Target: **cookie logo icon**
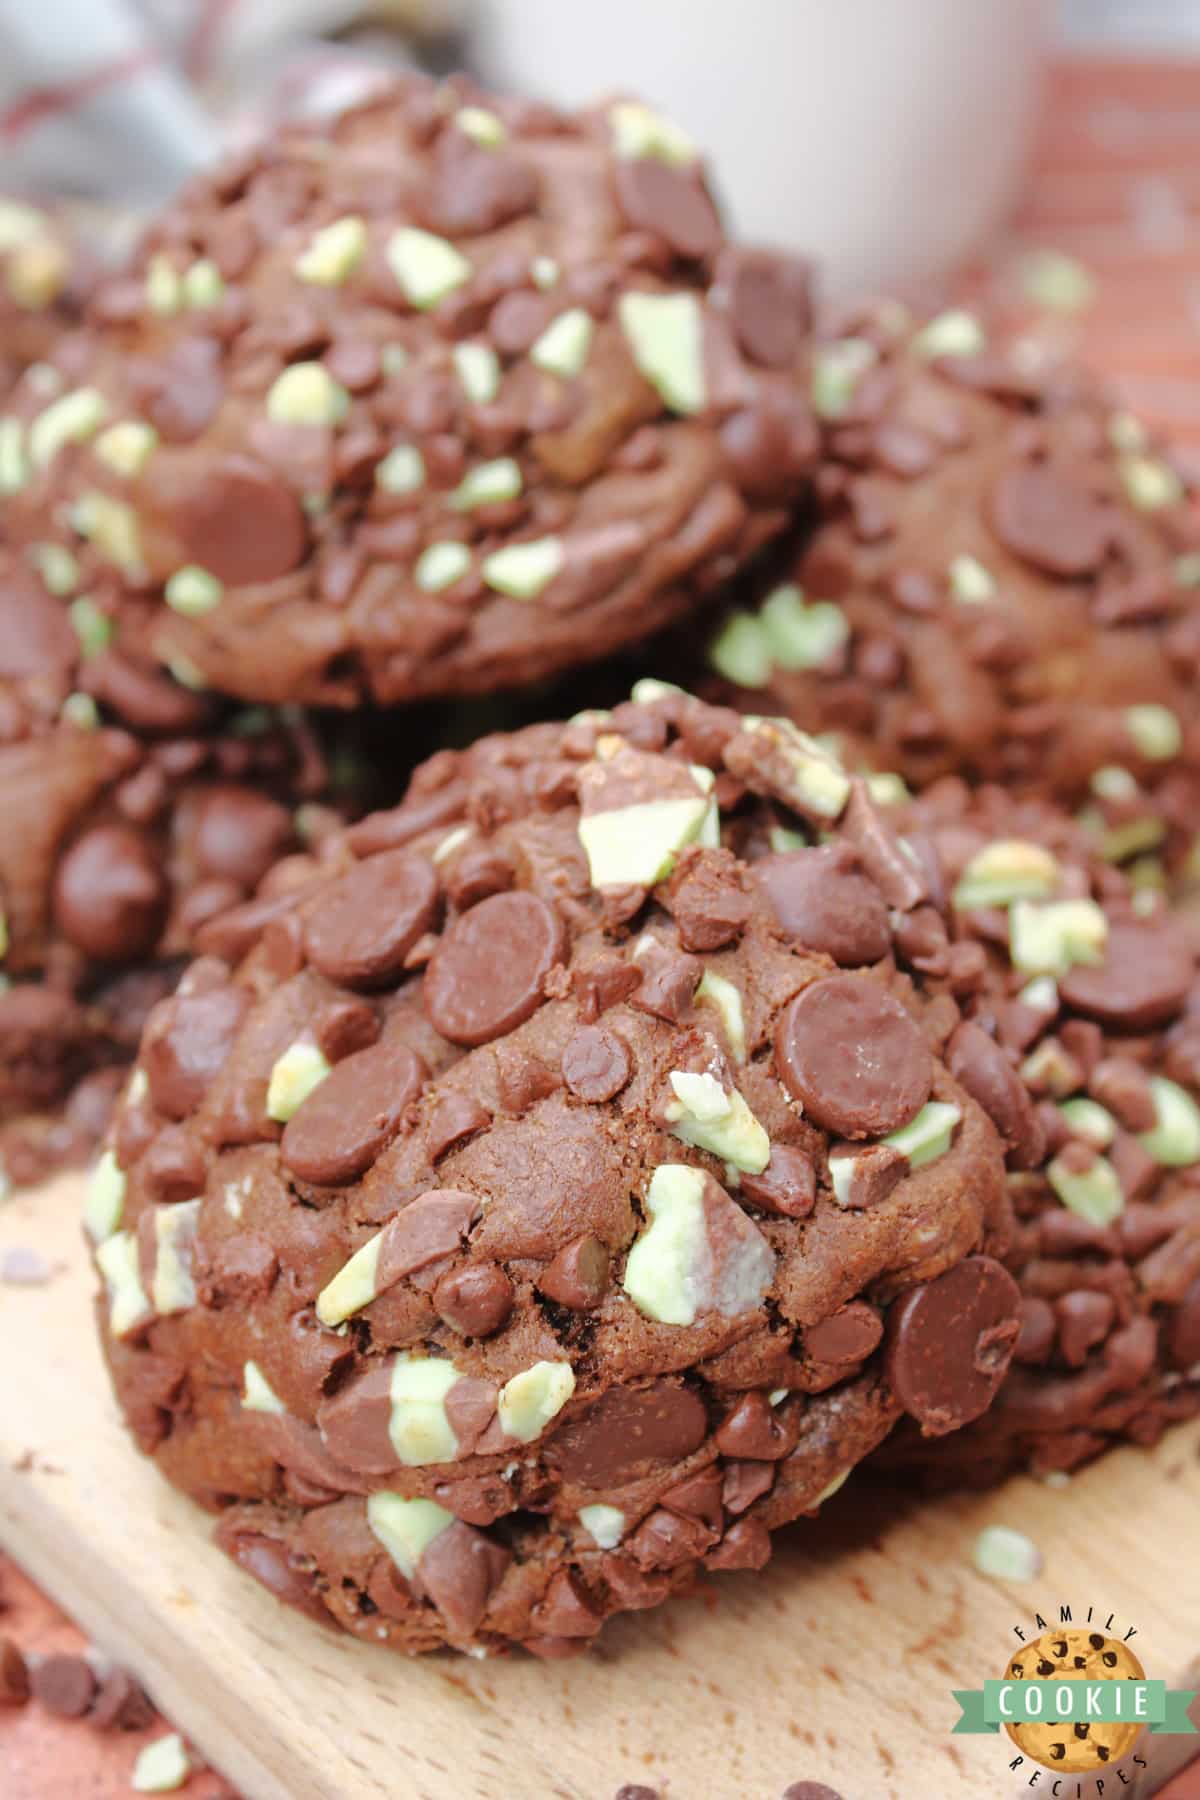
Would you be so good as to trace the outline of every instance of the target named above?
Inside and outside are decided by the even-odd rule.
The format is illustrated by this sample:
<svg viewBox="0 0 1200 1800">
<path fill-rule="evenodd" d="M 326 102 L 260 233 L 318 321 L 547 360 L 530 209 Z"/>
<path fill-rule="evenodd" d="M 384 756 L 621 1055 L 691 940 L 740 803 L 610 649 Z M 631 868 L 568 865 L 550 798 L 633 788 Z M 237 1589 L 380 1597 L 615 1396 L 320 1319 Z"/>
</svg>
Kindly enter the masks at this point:
<svg viewBox="0 0 1200 1800">
<path fill-rule="evenodd" d="M 1047 1768 L 1070 1773 L 1085 1773 L 1103 1769 L 1128 1754 L 1145 1725 L 1145 1717 L 1107 1722 L 1101 1719 L 1062 1719 L 1056 1706 L 1054 1689 L 1048 1686 L 1043 1718 L 1005 1723 L 1007 1734 L 1027 1757 Z M 1105 1680 L 1143 1681 L 1146 1673 L 1140 1661 L 1128 1645 L 1096 1631 L 1068 1628 L 1047 1631 L 1013 1657 L 1004 1673 L 1009 1681 L 1094 1682 Z"/>
</svg>

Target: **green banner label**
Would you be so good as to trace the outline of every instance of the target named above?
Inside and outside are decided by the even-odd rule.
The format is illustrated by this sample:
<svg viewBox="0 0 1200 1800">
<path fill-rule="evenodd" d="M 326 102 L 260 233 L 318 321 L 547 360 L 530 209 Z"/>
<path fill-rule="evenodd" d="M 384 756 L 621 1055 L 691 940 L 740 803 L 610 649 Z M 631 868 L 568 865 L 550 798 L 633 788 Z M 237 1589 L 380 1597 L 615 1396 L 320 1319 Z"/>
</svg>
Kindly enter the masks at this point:
<svg viewBox="0 0 1200 1800">
<path fill-rule="evenodd" d="M 1099 1722 L 1145 1723 L 1153 1734 L 1195 1734 L 1198 1728 L 1186 1716 L 1198 1690 L 1169 1690 L 1162 1680 L 1110 1679 L 1091 1681 L 1081 1679 L 1031 1680 L 987 1680 L 979 1690 L 953 1690 L 962 1713 L 952 1730 L 959 1734 L 996 1733 L 1002 1724 Z"/>
</svg>

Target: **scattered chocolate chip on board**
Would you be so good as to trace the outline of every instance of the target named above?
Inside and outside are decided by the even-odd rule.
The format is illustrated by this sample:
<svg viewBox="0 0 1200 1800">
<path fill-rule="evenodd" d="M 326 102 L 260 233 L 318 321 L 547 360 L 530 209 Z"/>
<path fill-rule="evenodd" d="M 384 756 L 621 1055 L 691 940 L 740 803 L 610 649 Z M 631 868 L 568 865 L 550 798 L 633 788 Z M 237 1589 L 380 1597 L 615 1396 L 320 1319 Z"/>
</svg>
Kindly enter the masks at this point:
<svg viewBox="0 0 1200 1800">
<path fill-rule="evenodd" d="M 649 681 L 616 710 L 488 738 L 423 765 L 402 804 L 333 836 L 283 890 L 210 921 L 176 994 L 156 1008 L 87 1203 L 104 1345 L 129 1430 L 166 1477 L 217 1513 L 216 1539 L 250 1576 L 315 1618 L 409 1653 L 441 1647 L 563 1656 L 585 1647 L 612 1613 L 655 1605 L 704 1570 L 761 1566 L 774 1528 L 820 1506 L 905 1413 L 939 1439 L 982 1413 L 1001 1384 L 1021 1326 L 1021 1295 L 1001 1262 L 1012 1234 L 1000 1132 L 952 1068 L 948 1047 L 967 1016 L 952 986 L 923 974 L 907 947 L 911 922 L 941 904 L 942 871 L 896 836 L 864 786 L 794 726 L 750 720 Z"/>
<path fill-rule="evenodd" d="M 82 591 L 107 593 L 162 662 L 251 702 L 382 703 L 525 684 L 639 639 L 683 613 L 786 525 L 813 474 L 818 436 L 808 394 L 808 267 L 794 258 L 727 242 L 695 146 L 669 121 L 632 99 L 571 117 L 546 106 L 491 97 L 461 77 L 442 85 L 412 76 L 320 128 L 293 127 L 193 183 L 148 233 L 131 268 L 97 284 L 81 331 L 10 395 L 2 422 L 7 528 L 25 550 L 45 543 L 78 559 Z"/>
</svg>

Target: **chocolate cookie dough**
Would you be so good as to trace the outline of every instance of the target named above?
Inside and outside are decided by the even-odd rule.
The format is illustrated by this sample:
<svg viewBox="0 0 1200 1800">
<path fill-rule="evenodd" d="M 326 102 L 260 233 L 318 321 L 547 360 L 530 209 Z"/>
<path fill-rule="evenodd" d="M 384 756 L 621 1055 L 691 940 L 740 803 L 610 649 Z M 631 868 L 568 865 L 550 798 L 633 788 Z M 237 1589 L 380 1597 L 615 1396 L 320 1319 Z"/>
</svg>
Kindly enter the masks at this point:
<svg viewBox="0 0 1200 1800">
<path fill-rule="evenodd" d="M 1196 921 L 1172 913 L 1160 891 L 1137 887 L 1097 856 L 1081 829 L 1046 807 L 950 780 L 932 787 L 906 818 L 910 840 L 946 872 L 946 907 L 920 909 L 909 918 L 910 948 L 932 987 L 944 982 L 964 999 L 966 1017 L 947 1042 L 946 1066 L 991 1117 L 1006 1146 L 1017 1233 L 1005 1262 L 1022 1292 L 1022 1325 L 1009 1374 L 988 1414 L 930 1455 L 928 1445 L 901 1430 L 883 1452 L 889 1465 L 914 1465 L 932 1485 L 987 1484 L 1020 1467 L 1040 1474 L 1074 1468 L 1119 1440 L 1152 1444 L 1170 1423 L 1200 1411 L 1200 979 Z"/>
<path fill-rule="evenodd" d="M 145 1014 L 178 974 L 197 928 L 213 914 L 247 899 L 278 860 L 339 821 L 323 800 L 329 780 L 318 738 L 298 713 L 238 712 L 190 690 L 125 650 L 110 616 L 87 594 L 66 604 L 50 588 L 66 586 L 67 568 L 43 546 L 43 579 L 10 557 L 0 560 L 0 966 L 0 1118 L 51 1106 L 90 1068 L 134 1051 Z"/>
<path fill-rule="evenodd" d="M 629 704 L 439 754 L 419 771 L 402 806 L 350 827 L 306 883 L 264 896 L 201 929 L 202 958 L 154 1015 L 86 1210 L 103 1288 L 98 1315 L 117 1393 L 134 1436 L 166 1476 L 220 1515 L 217 1540 L 251 1575 L 312 1616 L 404 1651 L 520 1645 L 547 1657 L 582 1648 L 612 1613 L 654 1605 L 700 1570 L 761 1566 L 773 1528 L 820 1504 L 905 1411 L 929 1434 L 953 1431 L 989 1405 L 1018 1333 L 1019 1291 L 995 1257 L 1009 1231 L 999 1134 L 945 1061 L 962 1014 L 951 993 L 931 997 L 904 946 L 939 877 L 908 853 L 838 763 L 785 723 L 752 722 L 647 681 Z M 771 832 L 827 837 L 823 848 L 772 854 Z"/>
<path fill-rule="evenodd" d="M 672 123 L 631 100 L 571 118 L 540 105 L 497 99 L 459 78 L 440 86 L 414 76 L 320 129 L 298 128 L 196 182 L 150 232 L 130 271 L 98 287 L 84 333 L 38 385 L 20 387 L 6 416 L 12 524 L 26 542 L 50 540 L 79 560 L 83 583 L 139 616 L 155 655 L 225 692 L 258 702 L 381 703 L 522 684 L 639 639 L 682 613 L 784 526 L 815 464 L 816 430 L 808 399 L 807 269 L 792 259 L 727 243 L 695 148 Z"/>
<path fill-rule="evenodd" d="M 0 195 L 0 403 L 29 365 L 42 363 L 57 349 L 60 338 L 77 324 L 89 283 L 87 261 L 62 225 L 51 214 L 26 201 Z M 6 479 L 0 473 L 0 491 L 7 491 Z M 0 443 L 7 429 L 0 425 Z M 33 386 L 44 377 L 34 374 Z"/>
<path fill-rule="evenodd" d="M 1017 346 L 991 342 L 973 315 L 950 311 L 914 328 L 900 308 L 875 307 L 845 321 L 815 349 L 814 401 L 825 431 L 816 528 L 719 622 L 708 650 L 718 695 L 757 712 L 785 712 L 811 731 L 835 733 L 849 762 L 901 775 L 916 787 L 950 772 L 1044 794 L 1084 814 L 1106 853 L 1118 861 L 1152 852 L 1183 863 L 1200 828 L 1200 516 L 1181 468 L 1085 376 L 1061 367 L 1033 372 Z"/>
</svg>

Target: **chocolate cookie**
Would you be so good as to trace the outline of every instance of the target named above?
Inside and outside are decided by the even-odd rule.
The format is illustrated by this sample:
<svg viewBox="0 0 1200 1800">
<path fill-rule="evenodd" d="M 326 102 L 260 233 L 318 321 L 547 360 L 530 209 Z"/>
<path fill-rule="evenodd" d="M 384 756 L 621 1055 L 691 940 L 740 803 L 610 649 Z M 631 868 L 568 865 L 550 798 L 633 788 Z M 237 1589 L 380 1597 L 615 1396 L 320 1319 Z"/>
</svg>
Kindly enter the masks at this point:
<svg viewBox="0 0 1200 1800">
<path fill-rule="evenodd" d="M 60 222 L 44 210 L 23 200 L 0 196 L 0 402 L 29 365 L 42 363 L 54 352 L 62 335 L 77 324 L 90 279 L 87 261 Z M 11 458 L 12 428 L 0 420 L 0 442 L 7 440 Z M 0 470 L 0 494 L 9 492 L 9 470 Z"/>
<path fill-rule="evenodd" d="M 1009 1373 L 990 1412 L 932 1456 L 917 1437 L 898 1432 L 884 1453 L 890 1465 L 915 1465 L 933 1485 L 988 1483 L 1019 1467 L 1039 1473 L 1074 1468 L 1117 1440 L 1152 1443 L 1169 1423 L 1200 1410 L 1200 985 L 1195 921 L 1172 913 L 1160 891 L 1135 885 L 1096 855 L 1083 830 L 1043 806 L 950 781 L 933 786 L 907 813 L 908 838 L 945 871 L 948 907 L 912 915 L 913 951 L 932 985 L 945 984 L 968 1015 L 946 1043 L 947 1067 L 990 1116 L 1005 1143 L 1017 1229 L 1006 1263 L 1022 1290 L 1022 1328 Z"/>
<path fill-rule="evenodd" d="M 843 334 L 819 343 L 813 393 L 825 432 L 818 524 L 786 559 L 719 623 L 708 650 L 719 695 L 757 712 L 785 712 L 809 731 L 836 733 L 847 760 L 922 783 L 955 772 L 1048 796 L 1085 813 L 1106 853 L 1120 860 L 1162 848 L 1176 864 L 1190 852 L 1200 821 L 1200 565 L 1197 509 L 1177 464 L 1085 376 L 1060 367 L 1033 375 L 1015 347 L 988 343 L 979 320 L 953 311 L 914 329 L 895 308 L 879 308 L 843 322 Z"/>
<path fill-rule="evenodd" d="M 182 662 L 214 688 L 255 701 L 348 704 L 514 686 L 594 658 L 677 617 L 784 525 L 815 463 L 816 429 L 807 398 L 807 270 L 792 259 L 727 244 L 694 147 L 670 121 L 629 100 L 572 119 L 543 106 L 491 98 L 460 78 L 441 86 L 414 76 L 324 127 L 284 130 L 265 148 L 198 180 L 148 235 L 132 270 L 99 286 L 83 334 L 36 388 L 26 382 L 10 404 L 12 527 L 28 544 L 49 540 L 78 559 L 82 590 L 107 592 L 141 620 L 153 651 L 168 667 Z"/>
<path fill-rule="evenodd" d="M 87 596 L 66 608 L 51 591 L 60 565 L 43 545 L 44 580 L 9 557 L 0 562 L 0 959 L 7 980 L 0 994 L 0 1117 L 49 1106 L 88 1068 L 134 1051 L 145 1014 L 179 972 L 197 928 L 212 914 L 248 898 L 279 860 L 339 821 L 323 801 L 329 788 L 325 760 L 315 733 L 298 713 L 237 712 L 185 687 L 125 650 L 109 615 Z"/>
<path fill-rule="evenodd" d="M 612 1612 L 655 1604 L 699 1570 L 761 1565 L 774 1527 L 818 1505 L 906 1410 L 931 1434 L 953 1430 L 987 1407 L 1018 1334 L 1018 1289 L 994 1257 L 1009 1231 L 999 1134 L 946 1065 L 945 1043 L 962 1021 L 952 998 L 931 999 L 901 944 L 934 883 L 835 761 L 789 726 L 751 722 L 648 682 L 630 704 L 440 754 L 419 771 L 402 806 L 349 828 L 305 884 L 212 921 L 198 935 L 206 954 L 148 1023 L 139 1062 L 88 1202 L 105 1347 L 130 1429 L 168 1477 L 221 1515 L 217 1540 L 275 1594 L 360 1635 L 407 1651 L 523 1645 L 546 1656 L 581 1648 Z M 788 861 L 770 855 L 770 830 L 827 835 L 801 907 L 788 908 Z M 827 950 L 826 924 L 849 891 L 865 924 Z"/>
</svg>

